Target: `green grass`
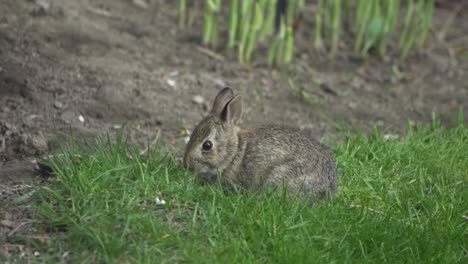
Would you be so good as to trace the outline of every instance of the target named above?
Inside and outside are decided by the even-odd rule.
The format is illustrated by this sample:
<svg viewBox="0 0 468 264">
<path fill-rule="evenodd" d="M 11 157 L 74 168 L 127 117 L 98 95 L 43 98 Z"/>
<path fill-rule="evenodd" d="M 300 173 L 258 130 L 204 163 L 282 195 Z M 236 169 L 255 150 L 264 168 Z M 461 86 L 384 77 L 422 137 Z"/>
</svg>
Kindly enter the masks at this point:
<svg viewBox="0 0 468 264">
<path fill-rule="evenodd" d="M 166 262 L 219 263 L 271 262 L 278 263 L 367 263 L 457 263 L 467 262 L 467 223 L 462 216 L 467 215 L 468 129 L 461 118 L 457 128 L 441 129 L 435 120 L 429 127 L 410 128 L 403 139 L 385 140 L 378 131 L 367 137 L 360 134 L 337 144 L 334 149 L 340 178 L 340 187 L 337 197 L 330 202 L 321 202 L 311 207 L 304 202 L 290 197 L 276 197 L 273 191 L 258 195 L 243 191 L 225 194 L 219 186 L 204 186 L 198 183 L 196 176 L 177 165 L 172 156 L 162 156 L 156 151 L 146 157 L 141 157 L 136 149 L 125 144 L 120 135 L 116 142 L 100 141 L 90 147 L 75 145 L 61 156 L 50 159 L 50 163 L 56 174 L 40 193 L 43 200 L 36 207 L 51 238 L 49 242 L 35 245 L 42 256 L 57 256 L 69 252 L 66 261 L 155 263 Z M 166 205 L 157 205 L 155 197 L 165 199 Z"/>
</svg>

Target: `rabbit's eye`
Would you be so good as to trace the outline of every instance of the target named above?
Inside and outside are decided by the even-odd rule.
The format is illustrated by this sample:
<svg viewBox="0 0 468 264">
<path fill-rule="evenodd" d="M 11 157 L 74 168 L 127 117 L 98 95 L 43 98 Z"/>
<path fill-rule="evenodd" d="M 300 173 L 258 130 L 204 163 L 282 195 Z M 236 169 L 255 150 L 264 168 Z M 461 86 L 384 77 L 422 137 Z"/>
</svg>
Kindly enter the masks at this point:
<svg viewBox="0 0 468 264">
<path fill-rule="evenodd" d="M 205 141 L 202 145 L 203 150 L 208 151 L 212 149 L 213 143 L 211 141 L 207 140 L 208 141 Z"/>
</svg>

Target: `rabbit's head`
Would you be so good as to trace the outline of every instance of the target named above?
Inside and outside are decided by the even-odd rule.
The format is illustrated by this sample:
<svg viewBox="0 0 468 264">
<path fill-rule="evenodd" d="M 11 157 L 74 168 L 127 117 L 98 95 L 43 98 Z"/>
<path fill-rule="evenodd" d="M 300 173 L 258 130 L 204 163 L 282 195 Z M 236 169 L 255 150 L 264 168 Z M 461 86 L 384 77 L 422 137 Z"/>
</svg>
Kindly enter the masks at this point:
<svg viewBox="0 0 468 264">
<path fill-rule="evenodd" d="M 195 128 L 186 147 L 184 158 L 184 164 L 204 178 L 201 179 L 208 182 L 215 182 L 218 171 L 222 172 L 226 168 L 237 153 L 238 145 L 238 133 L 240 129 L 238 125 L 242 115 L 242 97 L 238 95 L 235 97 L 231 88 L 225 88 L 220 91 L 216 97 L 211 111 Z"/>
</svg>

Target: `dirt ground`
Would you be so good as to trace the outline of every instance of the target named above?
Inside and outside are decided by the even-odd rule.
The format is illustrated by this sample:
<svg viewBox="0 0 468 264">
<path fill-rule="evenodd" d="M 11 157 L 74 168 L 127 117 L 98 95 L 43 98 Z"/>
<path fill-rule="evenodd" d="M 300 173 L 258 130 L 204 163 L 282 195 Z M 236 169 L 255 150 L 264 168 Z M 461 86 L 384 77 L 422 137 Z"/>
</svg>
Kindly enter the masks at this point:
<svg viewBox="0 0 468 264">
<path fill-rule="evenodd" d="M 265 49 L 260 48 L 255 52 L 253 66 L 242 66 L 221 50 L 211 51 L 200 47 L 198 34 L 201 21 L 196 21 L 191 29 L 177 30 L 176 1 L 115 0 L 111 1 L 87 0 L 1 0 L 0 5 L 0 260 L 12 254 L 23 257 L 34 256 L 30 241 L 43 237 L 34 214 L 21 199 L 38 185 L 44 173 L 37 169 L 36 159 L 58 149 L 57 134 L 67 135 L 71 131 L 88 139 L 109 131 L 115 131 L 127 123 L 133 124 L 129 134 L 132 141 L 144 148 L 159 139 L 179 156 L 184 145 L 184 131 L 193 127 L 209 109 L 212 99 L 221 87 L 230 86 L 244 96 L 244 116 L 243 125 L 249 127 L 264 123 L 281 123 L 299 127 L 308 133 L 329 143 L 339 136 L 337 126 L 353 127 L 368 133 L 374 125 L 386 133 L 402 135 L 408 122 L 429 122 L 431 112 L 437 113 L 445 126 L 454 126 L 460 106 L 464 106 L 464 114 L 468 117 L 468 5 L 461 6 L 462 1 L 440 1 L 446 4 L 436 7 L 433 26 L 425 46 L 402 63 L 398 63 L 396 54 L 392 53 L 380 60 L 372 59 L 364 63 L 352 55 L 351 48 L 343 44 L 337 58 L 332 63 L 323 52 L 314 51 L 311 38 L 306 34 L 298 34 L 295 62 L 287 69 L 273 70 L 265 65 Z M 292 96 L 288 80 L 292 80 L 296 88 L 301 88 L 316 97 L 313 102 Z M 304 28 L 311 27 L 307 18 Z M 14 205 L 4 204 L 15 200 Z"/>
</svg>

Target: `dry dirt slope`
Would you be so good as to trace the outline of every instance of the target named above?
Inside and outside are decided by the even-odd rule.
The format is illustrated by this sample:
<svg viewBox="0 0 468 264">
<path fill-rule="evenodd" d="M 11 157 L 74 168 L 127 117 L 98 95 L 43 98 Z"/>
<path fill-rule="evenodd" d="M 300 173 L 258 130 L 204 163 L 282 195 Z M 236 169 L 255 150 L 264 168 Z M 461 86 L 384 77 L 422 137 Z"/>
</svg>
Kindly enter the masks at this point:
<svg viewBox="0 0 468 264">
<path fill-rule="evenodd" d="M 205 112 L 210 102 L 195 104 L 192 99 L 198 94 L 208 102 L 221 86 L 230 85 L 245 96 L 246 102 L 245 125 L 251 126 L 261 122 L 287 123 L 301 127 L 318 136 L 335 131 L 333 122 L 345 122 L 366 131 L 375 124 L 390 132 L 401 132 L 408 119 L 427 120 L 432 110 L 439 113 L 448 124 L 452 123 L 459 108 L 467 103 L 467 55 L 456 54 L 451 59 L 448 55 L 466 47 L 467 26 L 461 13 L 454 21 L 453 30 L 448 32 L 446 39 L 454 41 L 428 46 L 425 54 L 416 55 L 400 67 L 405 77 L 397 80 L 392 71 L 393 59 L 384 64 L 374 60 L 365 66 L 350 57 L 345 50 L 335 63 L 326 62 L 323 55 L 310 52 L 308 40 L 300 39 L 297 59 L 289 70 L 290 74 L 274 72 L 262 66 L 262 56 L 257 56 L 256 68 L 241 67 L 231 60 L 220 61 L 204 54 L 198 47 L 196 29 L 177 33 L 174 4 L 169 1 L 152 1 L 143 7 L 140 1 L 57 1 L 51 0 L 19 1 L 5 0 L 0 5 L 0 82 L 1 107 L 0 135 L 2 140 L 0 161 L 41 153 L 53 144 L 54 123 L 61 132 L 68 127 L 84 135 L 96 135 L 107 129 L 118 127 L 129 120 L 135 122 L 138 128 L 132 136 L 135 141 L 144 144 L 152 141 L 161 129 L 163 140 L 173 146 L 182 143 L 177 138 L 181 128 L 193 126 Z M 318 102 L 311 104 L 290 96 L 287 79 L 294 74 L 296 85 L 317 96 Z M 440 9 L 435 15 L 434 35 L 451 14 L 450 10 Z"/>
</svg>

